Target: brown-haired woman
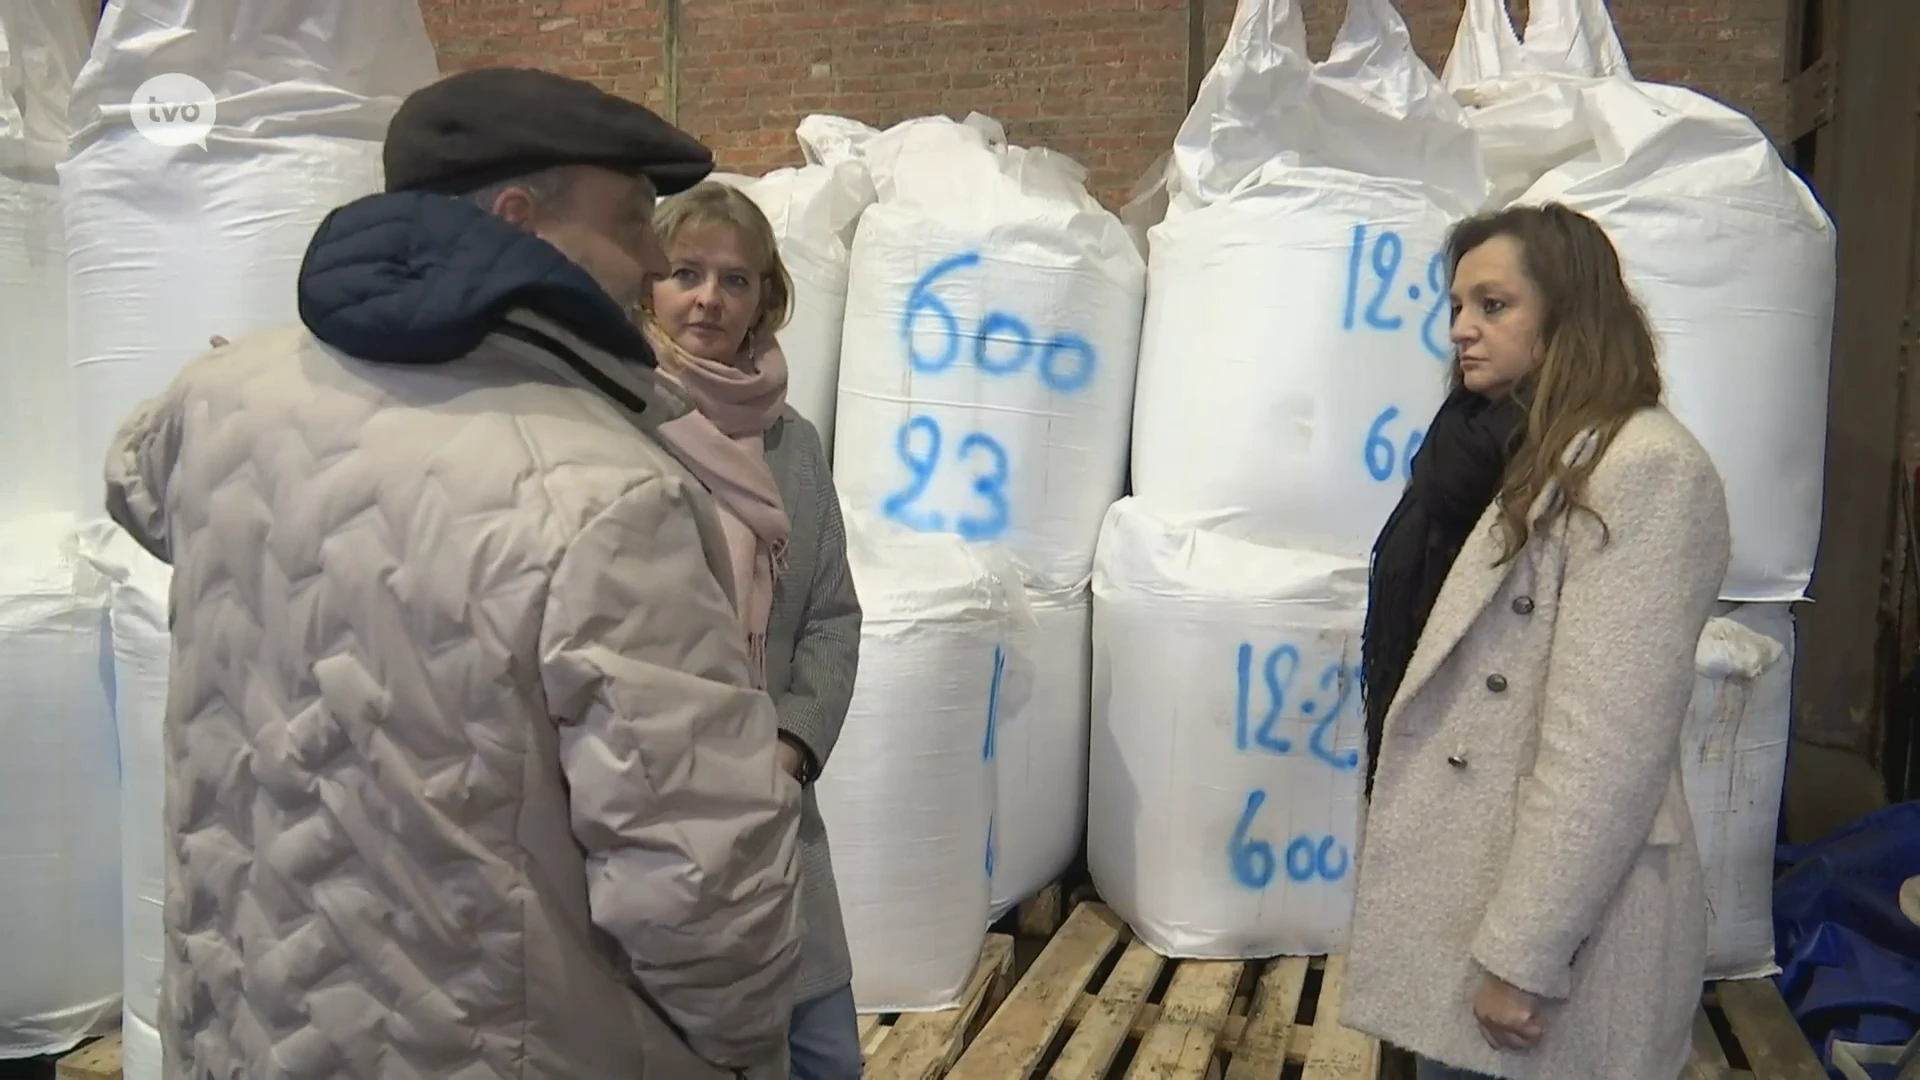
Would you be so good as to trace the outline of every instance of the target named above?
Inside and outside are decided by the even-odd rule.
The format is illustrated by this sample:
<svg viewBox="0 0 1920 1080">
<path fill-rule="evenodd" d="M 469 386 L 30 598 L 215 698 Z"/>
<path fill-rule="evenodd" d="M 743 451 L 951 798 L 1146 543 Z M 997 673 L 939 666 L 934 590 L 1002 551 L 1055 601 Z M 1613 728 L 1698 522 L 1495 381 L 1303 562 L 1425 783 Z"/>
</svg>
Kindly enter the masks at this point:
<svg viewBox="0 0 1920 1080">
<path fill-rule="evenodd" d="M 1368 736 L 1377 763 L 1359 863 L 1342 1021 L 1417 1054 L 1423 1078 L 1484 1075 L 1525 1080 L 1671 1080 L 1683 1071 L 1704 970 L 1707 911 L 1699 855 L 1682 789 L 1679 742 L 1693 687 L 1693 655 L 1729 561 L 1729 527 L 1721 480 L 1702 447 L 1664 408 L 1653 334 L 1624 281 L 1616 251 L 1597 223 L 1560 205 L 1512 209 L 1460 223 L 1448 241 L 1455 355 L 1451 393 L 1429 427 L 1402 499 L 1377 540 L 1362 661 Z"/>
<path fill-rule="evenodd" d="M 863 1069 L 847 944 L 825 830 L 812 785 L 833 750 L 850 702 L 856 673 L 862 614 L 847 563 L 842 519 L 825 452 L 816 429 L 786 404 L 787 367 L 774 335 L 788 317 L 792 290 L 771 225 L 752 199 L 736 189 L 710 180 L 662 201 L 654 220 L 670 268 L 643 298 L 645 328 L 664 372 L 681 386 L 699 411 L 660 426 L 661 435 L 689 461 L 716 498 L 733 557 L 736 594 L 751 653 L 779 715 L 782 764 L 804 788 L 798 849 L 805 930 L 797 1001 L 790 1030 L 791 1076 L 797 1080 L 859 1080 Z"/>
</svg>

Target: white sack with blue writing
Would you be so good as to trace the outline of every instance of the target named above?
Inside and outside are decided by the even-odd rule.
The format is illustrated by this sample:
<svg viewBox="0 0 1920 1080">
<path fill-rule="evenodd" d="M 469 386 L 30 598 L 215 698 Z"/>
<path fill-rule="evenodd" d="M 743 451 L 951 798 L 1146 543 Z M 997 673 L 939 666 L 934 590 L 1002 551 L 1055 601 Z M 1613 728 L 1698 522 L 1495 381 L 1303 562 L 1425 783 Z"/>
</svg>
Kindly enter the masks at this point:
<svg viewBox="0 0 1920 1080">
<path fill-rule="evenodd" d="M 1406 26 L 1387 0 L 1354 0 L 1326 62 L 1308 60 L 1299 8 L 1289 0 L 1242 0 L 1229 40 L 1175 142 L 1171 201 L 1165 221 L 1150 230 L 1151 269 L 1133 431 L 1133 491 L 1153 512 L 1173 519 L 1202 518 L 1227 535 L 1264 543 L 1363 558 L 1399 495 L 1426 423 L 1443 398 L 1451 347 L 1442 243 L 1452 222 L 1482 206 L 1488 189 L 1478 148 L 1463 111 L 1416 55 Z"/>
<path fill-rule="evenodd" d="M 1704 867 L 1711 920 L 1707 977 L 1711 979 L 1762 977 L 1776 972 L 1771 901 L 1775 846 L 1788 751 L 1795 630 L 1791 609 L 1785 604 L 1728 605 L 1707 624 L 1696 650 L 1696 685 L 1683 740 L 1684 784 Z"/>
<path fill-rule="evenodd" d="M 1364 740 L 1358 676 L 1367 564 L 1330 555 L 1262 547 L 1149 515 L 1142 502 L 1129 499 L 1115 505 L 1103 531 L 1094 573 L 1094 664 L 1087 849 L 1092 878 L 1101 895 L 1151 948 L 1167 956 L 1231 959 L 1340 952 L 1347 936 L 1360 831 Z"/>
<path fill-rule="evenodd" d="M 102 676 L 108 585 L 82 555 L 74 518 L 64 513 L 0 519 L 0 800 L 0 1015 L 0 1059 L 64 1053 L 84 1038 L 116 1027 L 121 1013 L 120 766 L 106 680 Z"/>
<path fill-rule="evenodd" d="M 1087 194 L 1081 167 L 1054 153 L 1008 146 L 997 124 L 978 115 L 961 124 L 942 117 L 904 122 L 864 147 L 879 199 L 860 220 L 855 240 L 843 338 L 835 442 L 835 480 L 848 503 L 912 530 L 956 534 L 968 542 L 1000 544 L 1014 553 L 1030 586 L 1047 590 L 1080 587 L 1088 575 L 1102 515 L 1123 488 L 1145 280 L 1145 262 L 1118 218 Z"/>
<path fill-rule="evenodd" d="M 1091 596 L 1083 589 L 1065 593 L 1027 593 L 1034 628 L 1016 636 L 1008 651 L 995 732 L 996 807 L 992 840 L 991 923 L 1059 878 L 1079 852 L 1084 832 L 1091 674 Z"/>
<path fill-rule="evenodd" d="M 925 1011 L 957 1004 L 973 971 L 988 926 L 990 837 L 994 808 L 993 727 L 1009 642 L 1025 604 L 1003 574 L 954 537 L 917 535 L 848 508 L 848 561 L 864 607 L 859 668 L 853 698 L 834 751 L 814 789 L 827 834 L 851 953 L 855 1002 L 861 1012 Z"/>
<path fill-rule="evenodd" d="M 383 188 L 381 154 L 387 124 L 404 95 L 438 78 L 435 56 L 416 2 L 408 0 L 112 0 L 104 12 L 95 46 L 74 87 L 72 156 L 58 167 L 67 228 L 71 363 L 83 410 L 76 434 L 67 437 L 83 514 L 97 516 L 102 461 L 116 428 L 142 401 L 160 392 L 186 360 L 205 351 L 210 335 L 234 338 L 297 318 L 295 280 L 313 231 L 328 211 Z M 197 80 L 207 100 L 133 103 L 151 75 Z"/>
<path fill-rule="evenodd" d="M 789 320 L 776 335 L 790 367 L 787 401 L 818 430 L 824 446 L 831 452 L 852 239 L 860 216 L 875 197 L 872 184 L 862 160 L 839 149 L 847 136 L 846 126 L 859 123 L 835 117 L 808 116 L 797 132 L 808 164 L 778 169 L 757 178 L 715 173 L 713 179 L 740 187 L 767 216 L 793 286 Z"/>
</svg>

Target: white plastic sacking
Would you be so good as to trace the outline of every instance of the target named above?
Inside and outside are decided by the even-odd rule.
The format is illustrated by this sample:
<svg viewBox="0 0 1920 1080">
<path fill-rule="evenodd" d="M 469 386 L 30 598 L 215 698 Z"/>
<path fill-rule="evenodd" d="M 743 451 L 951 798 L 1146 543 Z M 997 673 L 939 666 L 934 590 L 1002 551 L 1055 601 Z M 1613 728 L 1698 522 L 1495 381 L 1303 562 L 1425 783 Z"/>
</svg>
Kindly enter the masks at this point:
<svg viewBox="0 0 1920 1080">
<path fill-rule="evenodd" d="M 87 559 L 108 581 L 112 671 L 111 704 L 122 766 L 120 798 L 125 1074 L 131 1080 L 159 1077 L 157 1032 L 150 1056 L 135 1048 L 146 1032 L 155 1031 L 163 960 L 165 720 L 171 650 L 168 610 L 172 571 L 141 548 L 128 533 L 109 521 L 98 521 L 84 527 L 81 541 Z M 151 1056 L 151 1068 L 136 1068 L 135 1059 Z"/>
<path fill-rule="evenodd" d="M 120 766 L 103 662 L 103 632 L 107 619 L 107 584 L 81 554 L 73 517 L 58 513 L 0 520 L 0 693 L 0 863 L 0 1059 L 62 1053 L 86 1037 L 114 1027 L 121 1008 Z"/>
<path fill-rule="evenodd" d="M 835 481 L 848 504 L 913 529 L 1003 545 L 1017 556 L 1027 583 L 1041 590 L 1078 588 L 1087 579 L 1101 516 L 1123 489 L 1146 263 L 1119 220 L 1087 194 L 1081 167 L 1054 153 L 1008 146 L 997 123 L 976 115 L 963 124 L 941 117 L 908 121 L 869 140 L 863 150 L 878 196 L 857 227 L 845 320 L 835 438 Z"/>
<path fill-rule="evenodd" d="M 1230 36 L 1176 138 L 1167 220 L 1150 230 L 1151 268 L 1133 434 L 1133 492 L 1155 513 L 1172 519 L 1207 518 L 1222 533 L 1258 542 L 1358 557 L 1367 552 L 1401 490 L 1422 430 L 1444 397 L 1450 340 L 1442 242 L 1453 221 L 1482 207 L 1488 189 L 1478 146 L 1461 109 L 1416 55 L 1406 26 L 1389 0 L 1351 0 L 1328 60 L 1316 65 L 1306 56 L 1302 15 L 1294 0 L 1240 0 Z"/>
<path fill-rule="evenodd" d="M 807 162 L 803 167 L 778 169 L 757 178 L 716 173 L 714 179 L 740 187 L 768 215 L 793 286 L 791 318 L 777 336 L 791 370 L 787 401 L 817 428 L 823 443 L 831 452 L 852 239 L 860 216 L 875 196 L 863 163 L 843 138 L 849 127 L 866 128 L 855 121 L 818 115 L 805 118 L 798 127 L 798 138 Z"/>
<path fill-rule="evenodd" d="M 1442 76 L 1444 86 L 1469 109 L 1468 122 L 1479 137 L 1492 187 L 1491 206 L 1506 206 L 1551 169 L 1593 149 L 1593 133 L 1580 119 L 1579 91 L 1582 86 L 1627 72 L 1626 58 L 1602 0 L 1532 0 L 1524 42 L 1516 33 L 1503 0 L 1468 0 Z"/>
<path fill-rule="evenodd" d="M 851 953 L 856 1003 L 861 1012 L 924 1011 L 952 1006 L 965 990 L 985 938 L 989 905 L 988 840 L 994 807 L 992 734 L 1009 637 L 1022 599 L 1006 578 L 953 537 L 913 535 L 869 516 L 848 511 L 849 561 L 864 609 L 860 661 L 854 696 L 832 757 L 815 788 L 828 834 Z"/>
<path fill-rule="evenodd" d="M 63 0 L 11 0 L 0 6 L 0 328 L 0 459 L 8 463 L 0 473 L 0 516 L 73 510 L 68 448 L 76 417 L 66 353 L 66 253 L 55 168 L 66 147 L 68 97 L 92 36 L 83 5 Z"/>
<path fill-rule="evenodd" d="M 101 463 L 116 428 L 141 401 L 162 390 L 185 360 L 204 351 L 211 334 L 234 338 L 296 317 L 295 277 L 314 229 L 331 209 L 382 188 L 381 155 L 386 126 L 403 96 L 438 77 L 433 50 L 415 0 L 113 0 L 105 9 L 95 47 L 73 91 L 73 156 L 59 167 L 69 246 L 69 350 L 84 411 L 71 445 L 84 506 L 98 506 Z M 146 107 L 147 135 L 132 126 L 135 89 L 156 72 L 193 76 L 210 88 L 215 102 L 189 126 L 178 104 L 169 120 L 159 104 Z M 150 139 L 158 112 L 170 141 L 193 136 L 184 146 Z"/>
<path fill-rule="evenodd" d="M 1784 604 L 1728 605 L 1708 623 L 1697 648 L 1695 690 L 1683 743 L 1684 783 L 1704 866 L 1711 917 L 1707 975 L 1709 980 L 1760 977 L 1776 973 L 1771 899 L 1775 846 L 1788 752 L 1795 635 L 1791 608 Z"/>
<path fill-rule="evenodd" d="M 1728 601 L 1787 602 L 1805 596 L 1822 517 L 1828 381 L 1836 270 L 1834 228 L 1815 196 L 1781 159 L 1768 136 L 1747 116 L 1688 89 L 1633 81 L 1603 0 L 1534 0 L 1528 38 L 1546 33 L 1548 45 L 1516 51 L 1512 28 L 1495 0 L 1474 0 L 1462 29 L 1464 65 L 1452 76 L 1505 195 L 1520 185 L 1519 203 L 1561 202 L 1596 219 L 1608 231 L 1656 334 L 1670 407 L 1707 449 L 1722 474 L 1733 524 L 1733 553 L 1721 596 Z"/>
<path fill-rule="evenodd" d="M 1079 852 L 1085 824 L 1091 653 L 1091 597 L 1085 589 L 1055 594 L 1028 593 L 1027 602 L 1035 623 L 1031 633 L 1018 635 L 1008 650 L 995 735 L 996 808 L 991 840 L 991 923 L 1059 878 Z"/>
<path fill-rule="evenodd" d="M 1151 516 L 1137 499 L 1116 503 L 1103 530 L 1094 576 L 1094 667 L 1087 848 L 1092 878 L 1100 893 L 1153 950 L 1171 957 L 1243 958 L 1339 952 L 1346 941 L 1360 838 L 1364 740 L 1358 669 L 1368 567 L 1355 559 L 1263 547 Z"/>
</svg>

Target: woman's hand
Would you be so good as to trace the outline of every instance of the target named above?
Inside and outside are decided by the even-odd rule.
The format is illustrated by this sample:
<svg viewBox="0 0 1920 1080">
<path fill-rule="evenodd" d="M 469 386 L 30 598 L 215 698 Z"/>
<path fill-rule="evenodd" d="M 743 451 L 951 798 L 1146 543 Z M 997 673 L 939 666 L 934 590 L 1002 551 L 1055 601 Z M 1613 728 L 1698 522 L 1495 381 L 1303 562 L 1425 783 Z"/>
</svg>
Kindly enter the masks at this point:
<svg viewBox="0 0 1920 1080">
<path fill-rule="evenodd" d="M 780 768 L 796 780 L 804 763 L 804 757 L 801 751 L 788 738 L 781 738 L 778 742 L 778 761 Z"/>
<path fill-rule="evenodd" d="M 1524 1050 L 1532 1048 L 1543 1034 L 1543 1021 L 1540 998 L 1519 989 L 1492 975 L 1487 975 L 1473 1002 L 1474 1015 L 1487 1042 L 1497 1049 Z"/>
</svg>

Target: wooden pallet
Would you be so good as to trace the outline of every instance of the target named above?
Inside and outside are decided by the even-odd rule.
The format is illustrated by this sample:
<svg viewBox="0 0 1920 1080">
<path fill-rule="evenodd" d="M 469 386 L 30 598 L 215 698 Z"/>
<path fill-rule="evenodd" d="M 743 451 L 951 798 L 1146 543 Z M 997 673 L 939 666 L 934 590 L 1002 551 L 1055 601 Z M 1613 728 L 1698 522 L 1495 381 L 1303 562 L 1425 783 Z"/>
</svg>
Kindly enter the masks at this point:
<svg viewBox="0 0 1920 1080">
<path fill-rule="evenodd" d="M 1074 908 L 1063 926 L 944 1078 L 951 1080 L 1274 1080 L 1289 1062 L 1303 1066 L 1302 1080 L 1376 1080 L 1381 1059 L 1379 1043 L 1337 1023 L 1344 959 L 1291 958 L 1245 962 L 1167 960 L 1146 947 L 1101 903 L 1083 903 Z"/>
<path fill-rule="evenodd" d="M 1771 978 L 1719 982 L 1710 986 L 1694 1019 L 1693 1058 L 1684 1080 L 1826 1080 L 1827 1075 Z"/>
<path fill-rule="evenodd" d="M 61 1058 L 56 1065 L 55 1080 L 122 1080 L 122 1038 L 117 1033 L 87 1043 Z"/>
<path fill-rule="evenodd" d="M 867 1080 L 941 1080 L 972 1038 L 1007 995 L 1013 982 L 1014 941 L 1006 935 L 989 934 L 959 1007 L 934 1012 L 860 1016 L 859 1032 L 866 1063 L 863 1075 Z"/>
</svg>

